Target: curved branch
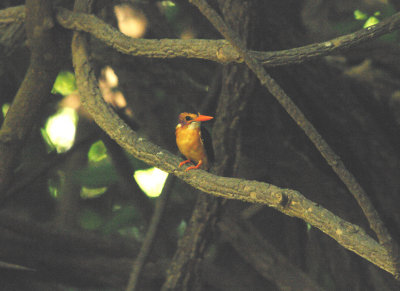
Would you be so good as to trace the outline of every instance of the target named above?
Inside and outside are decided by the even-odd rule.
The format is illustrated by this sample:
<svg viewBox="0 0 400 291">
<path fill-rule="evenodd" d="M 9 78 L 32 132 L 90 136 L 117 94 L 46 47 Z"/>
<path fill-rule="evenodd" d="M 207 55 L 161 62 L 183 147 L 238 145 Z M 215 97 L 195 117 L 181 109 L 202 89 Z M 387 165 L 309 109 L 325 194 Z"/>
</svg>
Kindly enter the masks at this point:
<svg viewBox="0 0 400 291">
<path fill-rule="evenodd" d="M 232 45 L 227 40 L 210 40 L 194 39 L 190 40 L 172 39 L 163 39 L 159 40 L 149 39 L 135 39 L 128 37 L 95 16 L 81 13 L 73 13 L 69 10 L 59 8 L 57 15 L 57 21 L 65 28 L 88 32 L 95 37 L 112 47 L 123 53 L 135 56 L 140 56 L 152 58 L 173 58 L 180 57 L 204 59 L 224 63 L 236 62 L 241 63 L 243 60 Z M 249 51 L 250 55 L 265 66 L 280 66 L 301 63 L 316 58 L 354 47 L 362 43 L 399 29 L 400 25 L 400 12 L 374 25 L 357 31 L 353 33 L 342 36 L 326 41 L 286 50 L 267 52 Z"/>
<path fill-rule="evenodd" d="M 316 129 L 274 79 L 267 73 L 262 65 L 248 53 L 246 48 L 237 35 L 227 26 L 219 15 L 209 6 L 205 0 L 188 0 L 193 3 L 214 26 L 237 50 L 243 58 L 248 67 L 255 73 L 263 86 L 267 88 L 274 97 L 282 106 L 303 131 L 318 150 L 337 175 L 346 186 L 359 205 L 367 219 L 371 228 L 376 234 L 380 243 L 384 246 L 388 253 L 395 270 L 395 277 L 400 279 L 400 264 L 397 243 L 394 241 L 375 208 L 362 186 L 358 183 L 352 173 L 349 172 L 341 160 L 317 131 Z"/>
<path fill-rule="evenodd" d="M 197 171 L 186 172 L 178 166 L 180 159 L 167 151 L 140 137 L 120 119 L 110 106 L 106 104 L 101 95 L 92 69 L 89 62 L 89 54 L 87 50 L 87 42 L 82 34 L 75 33 L 72 45 L 73 59 L 78 87 L 84 106 L 93 117 L 96 123 L 112 138 L 135 157 L 151 165 L 173 174 L 194 187 L 206 193 L 225 198 L 265 204 L 278 210 L 287 215 L 297 217 L 304 220 L 333 238 L 343 246 L 390 273 L 394 274 L 395 270 L 385 249 L 369 236 L 361 228 L 346 221 L 336 216 L 331 212 L 319 205 L 307 199 L 301 194 L 294 190 L 280 188 L 271 184 L 234 178 L 220 177 L 201 170 Z"/>
<path fill-rule="evenodd" d="M 113 27 L 92 15 L 81 13 L 75 13 L 63 8 L 59 8 L 56 17 L 59 24 L 65 28 L 70 29 L 87 32 L 112 47 L 121 52 L 129 55 L 153 58 L 175 58 L 180 57 L 202 59 L 225 63 L 236 62 L 241 63 L 243 60 L 234 48 L 227 40 L 210 40 L 194 39 L 190 40 L 172 39 L 164 39 L 160 40 L 148 39 L 133 39 L 123 34 Z M 377 24 L 358 31 L 323 42 L 310 44 L 305 46 L 284 50 L 267 52 L 253 51 L 248 51 L 249 54 L 264 65 L 269 67 L 296 64 L 352 48 L 359 45 L 364 42 L 374 39 L 400 28 L 400 13 L 396 13 Z M 0 23 L 22 22 L 25 16 L 24 11 L 24 6 L 19 6 L 0 10 Z"/>
<path fill-rule="evenodd" d="M 57 49 L 54 37 L 54 25 L 52 7 L 52 1 L 46 0 L 31 0 L 26 2 L 26 13 L 25 24 L 29 45 L 31 52 L 30 63 L 23 81 L 4 120 L 0 130 L 0 193 L 4 193 L 12 177 L 17 158 L 28 134 L 30 133 L 32 126 L 36 122 L 39 111 L 51 89 L 57 73 L 60 63 Z"/>
</svg>

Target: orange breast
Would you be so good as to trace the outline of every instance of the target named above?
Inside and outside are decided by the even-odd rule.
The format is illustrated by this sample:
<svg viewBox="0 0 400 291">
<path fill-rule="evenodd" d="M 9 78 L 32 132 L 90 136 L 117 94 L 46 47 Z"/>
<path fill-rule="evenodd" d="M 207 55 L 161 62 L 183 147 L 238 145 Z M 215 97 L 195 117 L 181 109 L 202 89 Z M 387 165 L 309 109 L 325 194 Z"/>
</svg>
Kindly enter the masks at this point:
<svg viewBox="0 0 400 291">
<path fill-rule="evenodd" d="M 208 161 L 207 157 L 203 143 L 201 139 L 200 129 L 190 129 L 186 127 L 180 127 L 176 129 L 176 142 L 178 147 L 180 151 L 186 158 L 190 160 L 196 164 L 201 160 L 203 161 L 204 169 L 208 169 Z"/>
</svg>

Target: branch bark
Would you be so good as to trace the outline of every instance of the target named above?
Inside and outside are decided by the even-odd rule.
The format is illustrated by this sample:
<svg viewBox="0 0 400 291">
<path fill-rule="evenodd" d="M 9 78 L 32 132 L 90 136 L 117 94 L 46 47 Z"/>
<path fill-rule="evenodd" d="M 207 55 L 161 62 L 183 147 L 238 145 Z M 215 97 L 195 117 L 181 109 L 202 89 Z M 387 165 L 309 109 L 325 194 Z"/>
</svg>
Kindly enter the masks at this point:
<svg viewBox="0 0 400 291">
<path fill-rule="evenodd" d="M 224 63 L 236 62 L 240 63 L 244 61 L 231 44 L 225 40 L 210 40 L 194 39 L 190 40 L 172 39 L 163 39 L 159 40 L 149 39 L 133 39 L 123 34 L 116 29 L 101 20 L 95 16 L 83 13 L 75 13 L 63 8 L 58 8 L 56 16 L 58 23 L 65 28 L 74 30 L 87 32 L 110 46 L 123 53 L 134 56 L 139 56 L 153 58 L 175 58 L 179 57 L 188 58 L 195 58 L 209 60 Z M 265 52 L 248 50 L 248 53 L 263 65 L 268 67 L 281 66 L 300 63 L 324 56 L 329 55 L 347 50 L 391 32 L 399 29 L 400 25 L 400 13 L 397 13 L 383 20 L 377 24 L 361 30 L 329 40 L 323 42 L 310 44 L 305 46 L 285 50 Z M 24 20 L 24 6 L 18 6 L 0 10 L 0 23 L 5 23 L 20 22 Z"/>
<path fill-rule="evenodd" d="M 193 3 L 214 26 L 237 50 L 243 58 L 248 67 L 254 72 L 260 81 L 283 107 L 291 117 L 305 133 L 337 175 L 346 186 L 358 203 L 367 219 L 371 228 L 376 234 L 380 242 L 388 252 L 395 269 L 395 277 L 400 280 L 400 269 L 399 248 L 397 244 L 393 239 L 380 217 L 374 206 L 364 190 L 356 180 L 352 173 L 349 172 L 341 160 L 317 131 L 296 105 L 273 78 L 267 73 L 261 64 L 248 53 L 246 47 L 235 33 L 227 26 L 219 15 L 209 6 L 205 0 L 188 0 Z"/>
<path fill-rule="evenodd" d="M 29 47 L 31 51 L 30 64 L 24 79 L 18 91 L 8 112 L 0 130 L 0 193 L 4 194 L 13 176 L 13 172 L 17 161 L 17 158 L 33 125 L 36 123 L 39 111 L 48 96 L 53 84 L 55 77 L 59 70 L 60 58 L 55 41 L 53 13 L 52 10 L 52 1 L 46 0 L 28 0 L 25 7 L 26 13 L 25 25 L 28 39 Z"/>
<path fill-rule="evenodd" d="M 300 218 L 314 226 L 338 241 L 344 247 L 354 252 L 390 273 L 395 274 L 395 269 L 385 249 L 369 236 L 359 227 L 347 222 L 320 206 L 307 199 L 295 190 L 283 189 L 270 184 L 233 178 L 220 177 L 201 171 L 185 172 L 177 167 L 180 160 L 175 156 L 155 145 L 140 137 L 123 122 L 112 109 L 104 101 L 97 86 L 97 82 L 89 62 L 89 57 L 86 40 L 81 33 L 76 33 L 72 44 L 73 60 L 79 89 L 83 104 L 101 128 L 129 152 L 139 159 L 151 165 L 173 174 L 187 183 L 204 192 L 221 197 L 269 205 L 286 214 Z"/>
<path fill-rule="evenodd" d="M 93 117 L 96 123 L 112 138 L 130 153 L 139 159 L 162 170 L 173 174 L 195 188 L 209 194 L 225 198 L 265 204 L 278 210 L 288 215 L 300 218 L 332 237 L 344 247 L 352 251 L 390 273 L 394 275 L 395 269 L 385 249 L 369 236 L 361 228 L 338 217 L 321 206 L 307 199 L 297 191 L 293 190 L 280 188 L 271 184 L 234 178 L 219 177 L 201 170 L 188 172 L 177 167 L 181 159 L 165 150 L 140 137 L 122 121 L 110 106 L 106 104 L 101 95 L 92 69 L 88 60 L 89 56 L 86 45 L 82 45 L 80 37 L 75 35 L 73 45 L 73 58 L 78 87 L 84 106 Z"/>
</svg>

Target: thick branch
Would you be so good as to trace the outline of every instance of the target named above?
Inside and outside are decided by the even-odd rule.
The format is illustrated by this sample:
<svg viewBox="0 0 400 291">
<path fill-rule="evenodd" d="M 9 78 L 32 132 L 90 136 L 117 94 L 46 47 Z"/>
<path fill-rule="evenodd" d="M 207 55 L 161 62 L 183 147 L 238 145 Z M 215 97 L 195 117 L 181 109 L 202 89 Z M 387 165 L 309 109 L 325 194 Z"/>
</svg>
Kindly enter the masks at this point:
<svg viewBox="0 0 400 291">
<path fill-rule="evenodd" d="M 190 40 L 172 39 L 153 40 L 151 39 L 133 39 L 125 35 L 96 17 L 92 15 L 73 13 L 66 9 L 58 9 L 57 21 L 65 28 L 88 32 L 108 45 L 123 53 L 135 56 L 140 56 L 154 58 L 174 58 L 179 57 L 204 59 L 222 63 L 237 62 L 243 62 L 243 60 L 231 44 L 225 40 L 208 40 L 194 39 Z M 267 66 L 280 66 L 303 62 L 318 57 L 324 56 L 356 46 L 366 41 L 377 38 L 382 35 L 392 32 L 400 27 L 400 12 L 375 25 L 349 34 L 323 42 L 286 50 L 269 52 L 249 51 L 248 53 L 258 61 Z"/>
<path fill-rule="evenodd" d="M 197 171 L 186 172 L 177 166 L 181 160 L 167 151 L 140 137 L 122 121 L 110 106 L 106 104 L 101 95 L 95 77 L 88 60 L 89 56 L 84 38 L 82 43 L 81 35 L 75 35 L 73 45 L 73 59 L 78 87 L 84 106 L 93 117 L 96 123 L 112 138 L 135 157 L 151 165 L 173 174 L 194 187 L 206 193 L 225 198 L 265 204 L 275 208 L 288 215 L 300 218 L 329 235 L 345 247 L 390 273 L 394 274 L 394 269 L 384 248 L 366 234 L 364 230 L 336 216 L 321 206 L 307 199 L 297 191 L 281 188 L 265 183 L 233 178 L 219 177 L 201 170 Z"/>
<path fill-rule="evenodd" d="M 193 211 L 186 230 L 183 237 L 179 241 L 178 248 L 173 257 L 170 265 L 167 271 L 167 277 L 160 291 L 197 290 L 202 290 L 201 281 L 200 264 L 203 258 L 205 250 L 208 244 L 209 238 L 213 233 L 211 229 L 216 219 L 216 215 L 220 202 L 213 197 L 200 193 L 197 198 L 196 204 Z"/>
<path fill-rule="evenodd" d="M 174 58 L 179 57 L 204 59 L 222 63 L 239 62 L 243 62 L 243 60 L 231 44 L 225 40 L 208 40 L 194 39 L 190 40 L 172 39 L 153 40 L 151 39 L 133 39 L 123 34 L 113 27 L 107 24 L 95 16 L 82 13 L 74 13 L 66 9 L 59 8 L 56 18 L 59 24 L 66 28 L 87 32 L 110 46 L 123 53 L 135 56 L 140 56 L 152 58 Z M 323 42 L 310 44 L 305 46 L 285 50 L 268 52 L 248 51 L 248 53 L 265 66 L 280 66 L 303 62 L 349 49 L 398 29 L 400 26 L 400 12 L 383 20 L 377 24 L 361 30 Z M 19 6 L 0 10 L 0 23 L 22 22 L 24 18 L 24 6 Z"/>
<path fill-rule="evenodd" d="M 214 26 L 237 50 L 243 58 L 248 67 L 254 72 L 261 82 L 284 108 L 292 118 L 305 133 L 345 185 L 358 203 L 369 222 L 371 228 L 376 234 L 380 242 L 387 250 L 394 265 L 396 279 L 400 276 L 398 247 L 396 242 L 392 238 L 386 227 L 380 218 L 378 213 L 364 190 L 352 174 L 347 169 L 341 160 L 317 131 L 315 128 L 296 105 L 273 78 L 267 73 L 262 65 L 248 53 L 246 48 L 237 35 L 227 26 L 219 15 L 209 6 L 205 0 L 188 0 L 193 3 Z"/>
<path fill-rule="evenodd" d="M 11 23 L 15 23 L 15 22 L 19 23 L 23 23 L 25 20 L 26 15 L 25 11 L 25 7 L 24 5 L 20 5 L 20 6 L 11 7 L 4 9 L 0 10 L 0 23 L 6 24 Z"/>
<path fill-rule="evenodd" d="M 8 112 L 0 131 L 0 193 L 4 193 L 10 181 L 15 165 L 17 157 L 33 125 L 36 121 L 38 113 L 51 89 L 58 70 L 59 58 L 56 47 L 52 30 L 54 24 L 52 16 L 52 1 L 46 0 L 30 0 L 26 2 L 26 22 L 25 24 L 29 45 L 31 52 L 30 64 L 24 79 Z"/>
</svg>

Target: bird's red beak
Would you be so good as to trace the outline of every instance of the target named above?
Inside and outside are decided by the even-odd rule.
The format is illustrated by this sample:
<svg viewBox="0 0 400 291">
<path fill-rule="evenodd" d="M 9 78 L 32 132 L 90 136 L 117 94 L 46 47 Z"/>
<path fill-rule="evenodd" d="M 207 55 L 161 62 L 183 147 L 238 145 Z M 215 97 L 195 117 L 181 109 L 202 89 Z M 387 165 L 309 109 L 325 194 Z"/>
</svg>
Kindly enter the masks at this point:
<svg viewBox="0 0 400 291">
<path fill-rule="evenodd" d="M 198 117 L 192 121 L 202 122 L 204 121 L 208 121 L 214 118 L 210 116 L 200 115 L 198 115 Z"/>
</svg>

